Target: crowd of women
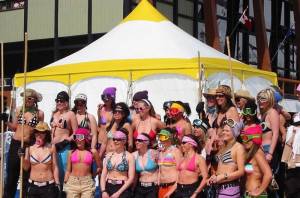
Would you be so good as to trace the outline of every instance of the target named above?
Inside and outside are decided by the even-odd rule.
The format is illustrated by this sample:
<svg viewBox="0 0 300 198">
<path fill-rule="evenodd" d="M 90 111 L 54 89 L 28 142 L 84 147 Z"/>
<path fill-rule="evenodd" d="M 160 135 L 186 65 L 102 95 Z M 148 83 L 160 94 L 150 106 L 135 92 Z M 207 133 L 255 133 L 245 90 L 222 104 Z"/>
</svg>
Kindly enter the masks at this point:
<svg viewBox="0 0 300 198">
<path fill-rule="evenodd" d="M 56 106 L 48 125 L 44 120 L 44 112 L 37 107 L 42 98 L 41 94 L 32 89 L 28 89 L 20 95 L 25 98 L 24 111 L 22 107 L 17 108 L 13 120 L 6 125 L 14 132 L 7 157 L 7 179 L 5 183 L 5 198 L 13 198 L 16 192 L 20 167 L 20 160 L 23 159 L 22 169 L 24 170 L 22 188 L 25 197 L 57 197 L 84 198 L 95 197 L 95 178 L 99 178 L 100 198 L 155 197 L 163 198 L 212 197 L 226 198 L 251 197 L 275 197 L 300 198 L 300 190 L 300 150 L 300 112 L 292 116 L 277 103 L 283 98 L 279 89 L 274 86 L 260 91 L 254 99 L 247 91 L 242 89 L 233 94 L 229 86 L 221 85 L 216 88 L 210 88 L 204 95 L 206 103 L 200 102 L 196 108 L 199 118 L 189 121 L 191 110 L 188 103 L 181 101 L 167 101 L 162 104 L 166 114 L 162 118 L 157 114 L 148 98 L 148 91 L 142 91 L 135 93 L 130 107 L 122 102 L 116 103 L 116 87 L 107 87 L 101 95 L 102 102 L 97 106 L 97 119 L 87 111 L 87 96 L 82 92 L 75 97 L 73 108 L 70 108 L 69 95 L 63 91 L 58 93 L 55 100 Z M 1 118 L 6 121 L 7 116 L 2 113 Z M 22 137 L 24 141 L 24 147 L 20 147 Z M 300 96 L 300 84 L 296 90 Z"/>
</svg>

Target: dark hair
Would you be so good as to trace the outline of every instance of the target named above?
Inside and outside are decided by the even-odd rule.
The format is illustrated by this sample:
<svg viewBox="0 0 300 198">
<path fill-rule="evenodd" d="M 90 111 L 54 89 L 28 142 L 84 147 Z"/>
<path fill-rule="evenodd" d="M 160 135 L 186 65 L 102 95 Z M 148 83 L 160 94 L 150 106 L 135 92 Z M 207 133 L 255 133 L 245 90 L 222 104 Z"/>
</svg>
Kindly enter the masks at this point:
<svg viewBox="0 0 300 198">
<path fill-rule="evenodd" d="M 186 134 L 188 135 L 183 135 L 190 138 L 191 138 L 196 142 L 198 146 L 195 148 L 194 146 L 193 149 L 194 147 L 196 152 L 196 153 L 201 154 L 202 148 L 202 146 L 198 139 L 195 135 L 191 134 Z"/>
<path fill-rule="evenodd" d="M 71 110 L 72 111 L 76 114 L 78 109 L 76 107 L 76 103 Z M 85 102 L 85 108 L 87 111 L 87 106 Z M 75 104 L 75 101 L 74 102 Z"/>
<path fill-rule="evenodd" d="M 121 121 L 117 127 L 117 130 L 119 130 L 123 127 L 125 123 L 129 123 L 128 117 L 130 113 L 129 109 L 127 105 L 128 104 L 126 104 L 122 102 L 115 104 L 114 109 L 113 107 L 113 111 L 115 111 L 117 107 L 121 107 L 122 111 L 124 112 L 124 116 Z M 106 129 L 107 132 L 111 130 L 112 127 L 115 122 L 115 119 L 113 118 L 110 123 Z"/>
<path fill-rule="evenodd" d="M 252 112 L 257 111 L 257 106 L 255 102 L 255 100 L 248 100 L 245 105 L 244 109 L 246 108 L 250 108 Z M 257 112 L 255 115 L 251 116 L 254 120 L 255 125 L 256 124 L 259 124 L 260 122 L 258 118 L 257 117 Z"/>
<path fill-rule="evenodd" d="M 230 97 L 231 96 L 225 95 L 226 101 L 226 103 L 224 109 L 222 109 L 220 105 L 217 104 L 216 106 L 217 108 L 217 112 L 224 113 L 226 113 L 231 107 L 235 107 L 235 106 L 232 101 Z"/>
<path fill-rule="evenodd" d="M 50 144 L 51 142 L 51 133 L 52 132 L 48 131 L 44 133 L 46 134 L 44 139 L 45 141 L 45 145 L 46 143 Z M 34 133 L 32 133 L 30 140 L 31 138 L 30 143 L 30 145 L 33 145 L 35 142 L 36 141 Z M 39 132 L 38 130 L 37 132 Z"/>
<path fill-rule="evenodd" d="M 251 160 L 259 149 L 261 147 L 259 145 L 255 144 L 253 144 L 249 150 L 246 155 L 246 159 L 245 163 L 247 163 L 251 161 Z"/>
</svg>

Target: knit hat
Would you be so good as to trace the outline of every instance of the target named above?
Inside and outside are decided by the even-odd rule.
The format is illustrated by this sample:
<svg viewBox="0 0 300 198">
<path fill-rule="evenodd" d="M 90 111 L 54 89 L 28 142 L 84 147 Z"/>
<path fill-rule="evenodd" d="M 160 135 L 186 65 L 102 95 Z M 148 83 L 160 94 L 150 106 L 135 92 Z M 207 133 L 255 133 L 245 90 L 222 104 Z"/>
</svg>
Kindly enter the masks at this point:
<svg viewBox="0 0 300 198">
<path fill-rule="evenodd" d="M 117 97 L 116 96 L 116 88 L 114 87 L 108 87 L 104 89 L 102 94 L 104 95 L 108 95 L 112 97 L 113 98 Z"/>
<path fill-rule="evenodd" d="M 32 97 L 36 98 L 37 102 L 41 102 L 43 98 L 42 95 L 33 89 L 26 89 L 25 92 L 26 97 Z M 24 92 L 20 93 L 20 96 L 23 97 L 24 97 Z"/>
<path fill-rule="evenodd" d="M 246 142 L 251 141 L 255 144 L 259 146 L 262 144 L 262 127 L 258 124 L 252 127 L 250 127 L 244 130 L 241 135 L 242 140 Z M 246 136 L 248 137 L 245 137 Z"/>
<path fill-rule="evenodd" d="M 132 100 L 135 101 L 139 101 L 143 99 L 148 99 L 148 91 L 146 90 L 142 91 L 140 91 L 135 93 Z"/>
<path fill-rule="evenodd" d="M 58 93 L 56 98 L 55 101 L 59 100 L 68 101 L 69 101 L 69 96 L 67 92 L 66 91 L 62 91 Z"/>
</svg>

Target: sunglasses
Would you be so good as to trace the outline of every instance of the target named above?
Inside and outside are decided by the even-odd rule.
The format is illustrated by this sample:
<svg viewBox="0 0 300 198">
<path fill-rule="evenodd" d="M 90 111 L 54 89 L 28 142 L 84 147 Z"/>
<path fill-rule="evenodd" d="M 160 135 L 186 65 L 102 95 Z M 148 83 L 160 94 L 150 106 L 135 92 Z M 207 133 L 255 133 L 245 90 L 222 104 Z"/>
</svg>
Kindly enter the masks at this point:
<svg viewBox="0 0 300 198">
<path fill-rule="evenodd" d="M 217 93 L 216 98 L 224 98 L 226 96 L 223 94 L 218 94 Z"/>
<path fill-rule="evenodd" d="M 233 119 L 230 119 L 226 120 L 222 123 L 225 125 L 227 125 L 231 127 L 232 128 L 234 128 L 237 124 Z"/>
<path fill-rule="evenodd" d="M 111 95 L 103 94 L 102 93 L 101 98 L 103 101 L 109 101 L 107 100 L 112 99 Z"/>
<path fill-rule="evenodd" d="M 58 103 L 64 103 L 66 101 L 61 99 L 56 99 L 55 102 Z"/>
<path fill-rule="evenodd" d="M 119 114 L 117 113 L 121 114 L 124 112 L 120 110 L 116 110 L 112 112 L 114 113 L 112 114 Z"/>
<path fill-rule="evenodd" d="M 143 108 L 142 107 L 138 108 L 135 108 L 135 109 L 137 112 L 142 111 L 143 111 L 147 108 Z"/>
<path fill-rule="evenodd" d="M 31 101 L 36 99 L 33 97 L 27 97 L 27 100 Z"/>
<path fill-rule="evenodd" d="M 256 110 L 254 110 L 254 113 L 251 108 L 244 108 L 241 113 L 242 115 L 247 116 L 247 115 L 252 116 L 256 115 Z"/>
<path fill-rule="evenodd" d="M 238 97 L 234 99 L 236 100 L 234 101 L 238 102 L 242 99 L 239 97 Z"/>
<path fill-rule="evenodd" d="M 73 136 L 73 140 L 77 141 L 75 140 L 80 141 L 81 141 L 85 139 L 85 136 L 82 134 L 74 134 Z"/>
<path fill-rule="evenodd" d="M 134 141 L 141 143 L 147 142 L 147 140 L 137 139 Z"/>
<path fill-rule="evenodd" d="M 125 139 L 116 138 L 111 139 L 115 142 L 119 142 L 124 140 Z"/>
<path fill-rule="evenodd" d="M 246 143 L 250 141 L 255 138 L 259 138 L 262 136 L 260 135 L 249 135 L 241 134 L 240 136 L 243 142 Z"/>
<path fill-rule="evenodd" d="M 163 135 L 159 135 L 159 139 L 158 137 L 159 141 L 165 141 L 169 140 L 170 137 Z"/>
<path fill-rule="evenodd" d="M 207 128 L 209 127 L 202 121 L 203 120 L 197 119 L 193 121 L 193 127 L 196 128 L 201 128 L 201 126 Z"/>
<path fill-rule="evenodd" d="M 75 100 L 75 104 L 86 104 L 86 101 L 82 100 Z"/>
<path fill-rule="evenodd" d="M 209 100 L 213 100 L 217 98 L 214 96 L 207 96 L 206 99 Z"/>
</svg>

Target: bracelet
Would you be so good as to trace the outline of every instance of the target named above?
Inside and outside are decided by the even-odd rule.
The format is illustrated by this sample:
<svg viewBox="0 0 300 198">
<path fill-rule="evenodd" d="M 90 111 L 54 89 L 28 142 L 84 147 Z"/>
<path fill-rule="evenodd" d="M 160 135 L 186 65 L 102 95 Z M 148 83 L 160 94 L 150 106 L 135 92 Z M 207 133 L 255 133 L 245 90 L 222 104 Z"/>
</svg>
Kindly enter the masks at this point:
<svg viewBox="0 0 300 198">
<path fill-rule="evenodd" d="M 101 190 L 101 193 L 108 192 L 105 190 Z"/>
<path fill-rule="evenodd" d="M 228 178 L 228 174 L 226 172 L 224 175 L 224 179 L 227 180 Z"/>
<path fill-rule="evenodd" d="M 200 193 L 198 191 L 194 191 L 193 195 L 194 194 L 196 194 L 196 195 Z"/>
<path fill-rule="evenodd" d="M 266 153 L 270 155 L 273 156 L 270 152 Z"/>
</svg>

